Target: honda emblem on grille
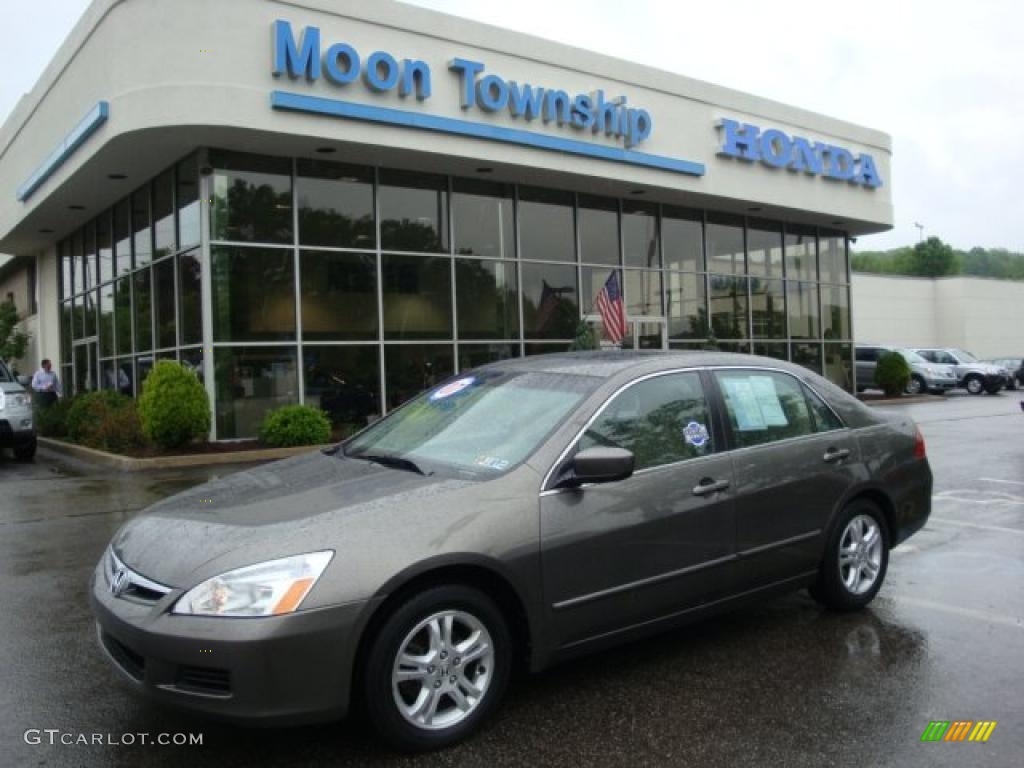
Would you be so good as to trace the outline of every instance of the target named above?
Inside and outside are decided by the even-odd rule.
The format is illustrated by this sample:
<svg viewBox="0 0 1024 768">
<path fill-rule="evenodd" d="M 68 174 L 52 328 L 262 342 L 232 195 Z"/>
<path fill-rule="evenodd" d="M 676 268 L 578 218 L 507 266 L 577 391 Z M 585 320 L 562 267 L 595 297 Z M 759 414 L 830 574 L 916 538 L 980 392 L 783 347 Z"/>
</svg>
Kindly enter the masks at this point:
<svg viewBox="0 0 1024 768">
<path fill-rule="evenodd" d="M 110 586 L 111 593 L 116 597 L 120 597 L 129 584 L 129 579 L 125 569 L 122 567 L 116 570 L 112 576 Z"/>
</svg>

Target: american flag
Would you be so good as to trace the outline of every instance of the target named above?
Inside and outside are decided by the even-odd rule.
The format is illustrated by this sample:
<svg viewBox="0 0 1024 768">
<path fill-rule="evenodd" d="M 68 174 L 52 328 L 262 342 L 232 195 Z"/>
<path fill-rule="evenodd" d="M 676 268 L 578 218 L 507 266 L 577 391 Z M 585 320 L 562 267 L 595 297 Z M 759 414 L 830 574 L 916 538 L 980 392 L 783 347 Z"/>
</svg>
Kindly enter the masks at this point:
<svg viewBox="0 0 1024 768">
<path fill-rule="evenodd" d="M 605 335 L 612 343 L 617 344 L 621 342 L 626 332 L 626 320 L 622 294 L 618 277 L 618 270 L 613 270 L 595 300 L 595 304 L 601 316 Z"/>
</svg>

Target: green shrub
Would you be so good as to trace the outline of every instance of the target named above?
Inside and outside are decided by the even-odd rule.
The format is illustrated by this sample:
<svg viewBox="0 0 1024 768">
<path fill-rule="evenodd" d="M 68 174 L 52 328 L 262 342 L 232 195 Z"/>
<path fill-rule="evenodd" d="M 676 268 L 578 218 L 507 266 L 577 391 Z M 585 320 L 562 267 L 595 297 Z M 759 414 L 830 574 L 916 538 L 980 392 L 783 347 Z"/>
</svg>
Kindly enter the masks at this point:
<svg viewBox="0 0 1024 768">
<path fill-rule="evenodd" d="M 890 352 L 880 356 L 877 363 L 874 376 L 876 384 L 883 389 L 888 396 L 897 397 L 903 393 L 910 379 L 911 373 L 910 366 L 900 354 L 895 352 Z"/>
<path fill-rule="evenodd" d="M 138 407 L 143 433 L 163 449 L 172 449 L 180 447 L 195 439 L 206 436 L 210 428 L 211 417 L 207 393 L 194 372 L 173 361 L 158 361 L 145 380 Z"/>
<path fill-rule="evenodd" d="M 331 432 L 331 423 L 326 414 L 318 408 L 301 405 L 289 405 L 267 412 L 259 429 L 259 439 L 266 444 L 279 447 L 323 444 L 330 440 Z"/>
<path fill-rule="evenodd" d="M 69 405 L 66 420 L 67 434 L 70 439 L 85 446 L 111 452 L 122 453 L 142 447 L 145 443 L 135 403 L 130 397 L 113 391 L 98 391 L 79 395 Z"/>
<path fill-rule="evenodd" d="M 41 406 L 37 404 L 34 410 L 34 417 L 37 431 L 40 436 L 58 438 L 67 436 L 68 431 L 67 424 L 67 419 L 72 399 L 61 399 L 49 406 Z"/>
</svg>

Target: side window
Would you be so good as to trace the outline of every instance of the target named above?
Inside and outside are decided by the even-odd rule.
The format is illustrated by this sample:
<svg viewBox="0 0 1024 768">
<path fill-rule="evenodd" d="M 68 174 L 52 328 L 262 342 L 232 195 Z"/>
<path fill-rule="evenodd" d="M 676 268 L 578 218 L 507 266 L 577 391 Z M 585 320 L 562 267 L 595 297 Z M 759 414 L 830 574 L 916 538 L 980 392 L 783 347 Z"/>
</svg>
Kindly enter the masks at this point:
<svg viewBox="0 0 1024 768">
<path fill-rule="evenodd" d="M 921 350 L 917 353 L 925 359 L 930 362 L 935 363 L 939 362 L 937 353 L 933 351 L 929 350 Z"/>
<path fill-rule="evenodd" d="M 856 350 L 856 360 L 859 362 L 874 362 L 877 360 L 878 352 L 877 348 L 865 347 L 858 347 Z"/>
<path fill-rule="evenodd" d="M 619 393 L 581 437 L 579 444 L 580 451 L 595 446 L 620 447 L 634 452 L 636 470 L 659 466 L 705 455 L 714 452 L 710 414 L 699 375 L 695 372 L 660 375 L 638 383 Z"/>
<path fill-rule="evenodd" d="M 842 429 L 844 425 L 835 414 L 815 393 L 805 386 L 805 394 L 812 413 L 816 433 Z"/>
<path fill-rule="evenodd" d="M 722 391 L 728 416 L 738 447 L 749 447 L 780 440 L 812 434 L 815 428 L 803 387 L 795 378 L 784 374 L 766 371 L 716 371 L 715 376 Z"/>
</svg>

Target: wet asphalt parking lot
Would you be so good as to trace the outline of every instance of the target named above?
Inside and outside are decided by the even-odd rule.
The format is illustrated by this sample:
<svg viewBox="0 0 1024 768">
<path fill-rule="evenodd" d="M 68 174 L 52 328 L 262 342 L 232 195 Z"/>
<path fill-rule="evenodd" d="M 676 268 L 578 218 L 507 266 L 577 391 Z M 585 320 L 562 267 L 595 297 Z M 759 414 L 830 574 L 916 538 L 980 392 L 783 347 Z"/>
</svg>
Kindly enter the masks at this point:
<svg viewBox="0 0 1024 768">
<path fill-rule="evenodd" d="M 933 515 L 927 527 L 894 552 L 885 586 L 869 610 L 843 616 L 823 611 L 802 592 L 684 629 L 583 659 L 515 682 L 503 706 L 481 735 L 446 752 L 416 757 L 387 753 L 358 718 L 338 724 L 287 729 L 243 729 L 159 708 L 131 695 L 99 653 L 85 593 L 91 570 L 118 525 L 149 503 L 231 469 L 116 474 L 41 454 L 32 466 L 0 460 L 0 766 L 216 766 L 405 765 L 498 766 L 975 765 L 1024 765 L 1024 416 L 1016 393 L 994 396 L 953 395 L 933 402 L 897 406 L 917 419 L 926 438 L 935 480 Z M 998 720 L 988 743 L 921 743 L 920 737 L 930 720 Z M 142 733 L 202 734 L 202 746 L 59 744 L 59 740 L 100 733 L 104 742 Z M 25 731 L 57 728 L 56 743 L 27 744 Z"/>
</svg>

